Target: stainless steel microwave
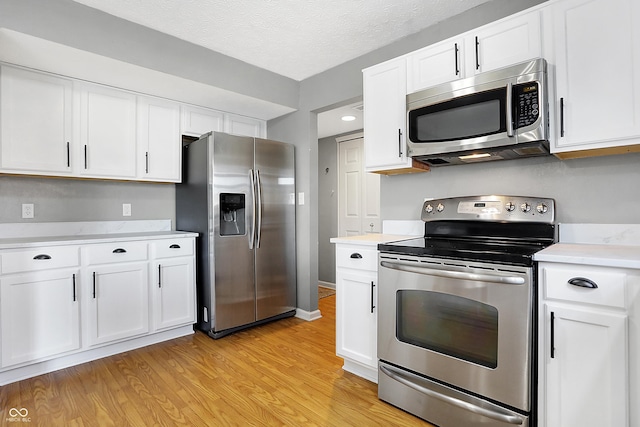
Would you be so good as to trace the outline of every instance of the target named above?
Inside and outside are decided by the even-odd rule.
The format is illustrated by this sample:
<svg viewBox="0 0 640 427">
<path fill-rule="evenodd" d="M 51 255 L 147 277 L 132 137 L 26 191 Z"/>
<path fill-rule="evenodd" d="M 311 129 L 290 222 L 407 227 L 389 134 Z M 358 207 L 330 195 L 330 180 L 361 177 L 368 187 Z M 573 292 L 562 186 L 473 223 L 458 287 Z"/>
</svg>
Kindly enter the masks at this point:
<svg viewBox="0 0 640 427">
<path fill-rule="evenodd" d="M 547 64 L 543 58 L 500 69 L 479 74 L 473 77 L 440 85 L 407 95 L 408 154 L 415 159 L 432 166 L 439 166 L 545 155 L 549 154 L 549 129 L 547 89 Z"/>
</svg>

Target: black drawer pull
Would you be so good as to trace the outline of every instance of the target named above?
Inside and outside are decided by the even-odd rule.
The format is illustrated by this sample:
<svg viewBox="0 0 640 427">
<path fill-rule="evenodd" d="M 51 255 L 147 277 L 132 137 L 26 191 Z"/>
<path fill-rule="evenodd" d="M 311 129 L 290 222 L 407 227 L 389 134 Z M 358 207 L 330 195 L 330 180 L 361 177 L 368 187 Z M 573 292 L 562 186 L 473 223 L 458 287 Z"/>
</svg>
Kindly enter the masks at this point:
<svg viewBox="0 0 640 427">
<path fill-rule="evenodd" d="M 126 253 L 127 251 L 125 249 L 121 248 L 117 248 L 112 251 L 112 253 Z"/>
<path fill-rule="evenodd" d="M 569 280 L 568 283 L 575 286 L 587 288 L 592 289 L 597 289 L 598 287 L 596 283 L 589 279 L 581 277 L 576 277 Z"/>
<path fill-rule="evenodd" d="M 352 253 L 350 256 L 350 258 L 355 259 L 361 259 L 362 257 L 362 255 L 358 253 Z"/>
<path fill-rule="evenodd" d="M 46 254 L 40 254 L 33 257 L 34 260 L 47 260 L 51 259 L 51 256 Z"/>
<path fill-rule="evenodd" d="M 181 248 L 180 245 L 176 244 L 171 244 L 169 248 L 174 249 L 179 249 Z"/>
</svg>

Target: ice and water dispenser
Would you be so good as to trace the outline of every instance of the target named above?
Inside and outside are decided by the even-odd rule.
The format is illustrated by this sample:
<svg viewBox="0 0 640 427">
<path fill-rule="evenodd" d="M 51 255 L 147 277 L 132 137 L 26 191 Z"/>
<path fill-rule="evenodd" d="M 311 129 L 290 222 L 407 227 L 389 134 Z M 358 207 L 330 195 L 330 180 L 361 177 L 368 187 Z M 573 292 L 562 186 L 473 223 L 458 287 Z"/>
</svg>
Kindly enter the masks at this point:
<svg viewBox="0 0 640 427">
<path fill-rule="evenodd" d="M 245 234 L 245 223 L 246 219 L 245 210 L 245 194 L 237 193 L 220 193 L 220 236 L 243 235 Z"/>
</svg>

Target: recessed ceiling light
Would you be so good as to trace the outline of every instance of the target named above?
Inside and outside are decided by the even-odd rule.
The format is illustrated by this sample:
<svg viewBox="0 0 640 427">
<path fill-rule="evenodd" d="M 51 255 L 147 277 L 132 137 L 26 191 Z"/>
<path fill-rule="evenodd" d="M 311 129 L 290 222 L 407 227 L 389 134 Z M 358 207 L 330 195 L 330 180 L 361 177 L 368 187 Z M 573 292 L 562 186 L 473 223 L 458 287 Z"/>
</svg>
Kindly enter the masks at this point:
<svg viewBox="0 0 640 427">
<path fill-rule="evenodd" d="M 352 121 L 356 120 L 356 117 L 352 115 L 346 115 L 341 117 L 341 120 L 346 121 Z"/>
</svg>

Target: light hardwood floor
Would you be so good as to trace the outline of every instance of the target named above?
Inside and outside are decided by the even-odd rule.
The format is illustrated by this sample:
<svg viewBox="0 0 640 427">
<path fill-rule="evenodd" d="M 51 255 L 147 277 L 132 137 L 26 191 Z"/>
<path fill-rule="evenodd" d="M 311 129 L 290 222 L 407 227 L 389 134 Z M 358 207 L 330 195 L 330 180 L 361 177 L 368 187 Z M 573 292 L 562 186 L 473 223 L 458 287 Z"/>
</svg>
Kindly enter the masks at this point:
<svg viewBox="0 0 640 427">
<path fill-rule="evenodd" d="M 342 360 L 335 355 L 335 296 L 319 299 L 319 307 L 323 315 L 321 319 L 311 322 L 290 318 L 257 327 L 216 340 L 211 339 L 199 332 L 193 335 L 114 356 L 0 387 L 0 425 L 71 426 L 278 426 L 431 426 L 425 422 L 379 400 L 376 385 L 342 370 Z M 8 423 L 10 408 L 27 409 L 30 423 Z"/>
</svg>

